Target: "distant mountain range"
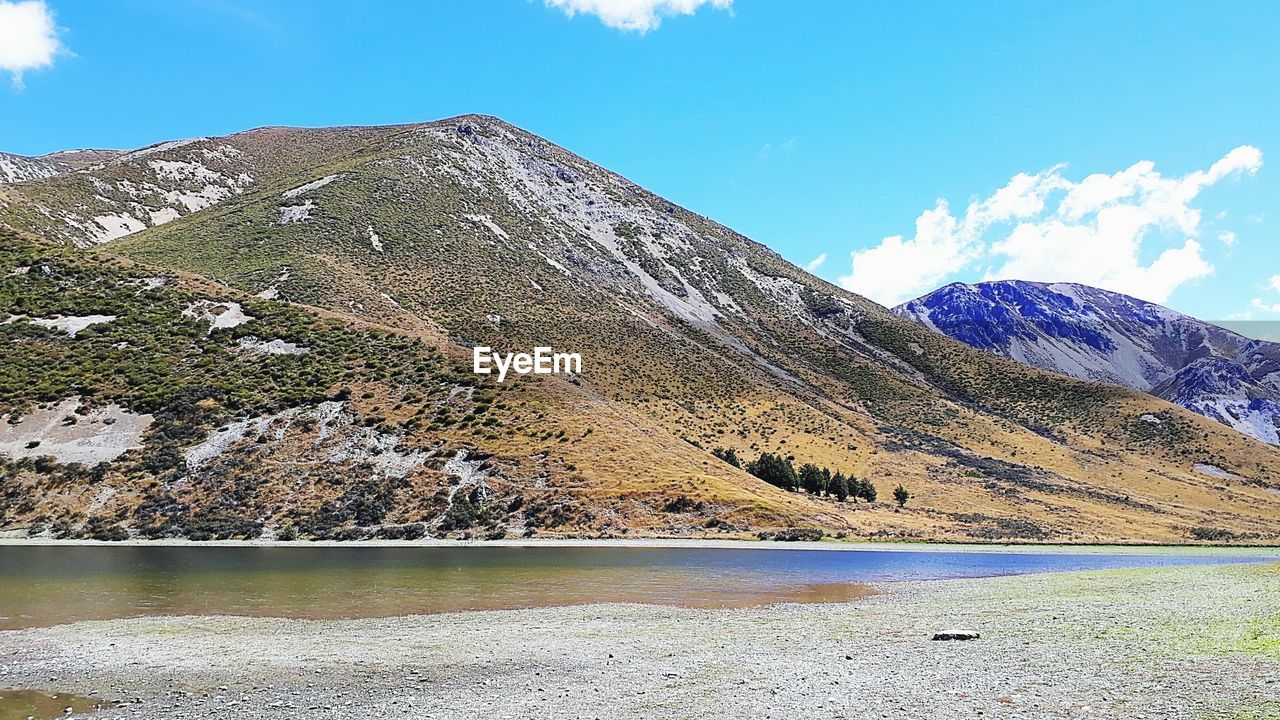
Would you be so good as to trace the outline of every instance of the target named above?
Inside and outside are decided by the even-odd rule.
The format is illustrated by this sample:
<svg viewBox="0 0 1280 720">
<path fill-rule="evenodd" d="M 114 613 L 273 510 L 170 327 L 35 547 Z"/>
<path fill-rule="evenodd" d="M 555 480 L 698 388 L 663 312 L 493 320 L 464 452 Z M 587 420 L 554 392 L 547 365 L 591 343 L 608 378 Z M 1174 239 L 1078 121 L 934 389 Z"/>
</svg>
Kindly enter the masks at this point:
<svg viewBox="0 0 1280 720">
<path fill-rule="evenodd" d="M 280 533 L 343 538 L 525 534 L 746 536 L 816 529 L 866 538 L 1103 542 L 1280 539 L 1280 451 L 1141 391 L 1065 377 L 976 350 L 798 269 L 770 249 L 545 140 L 493 117 L 470 115 L 434 122 L 385 127 L 261 128 L 226 136 L 169 141 L 76 164 L 74 153 L 45 156 L 44 176 L 0 185 L 0 460 L 0 528 L 42 528 L 57 535 L 227 537 Z M 868 481 L 879 488 L 880 502 L 848 502 L 767 484 L 742 468 L 766 453 Z M 470 372 L 473 345 L 511 354 L 545 346 L 582 356 L 581 373 L 497 379 Z M 1171 376 L 1133 360 L 1121 376 L 1155 384 Z M 899 483 L 912 495 L 904 509 L 887 500 Z M 1174 349 L 1158 347 L 1161 363 L 1182 368 Z"/>
<path fill-rule="evenodd" d="M 969 345 L 1030 365 L 1079 378 L 1117 384 L 1151 393 L 1273 445 L 1280 443 L 1280 344 L 1253 340 L 1228 330 L 1133 297 L 1078 284 L 1000 281 L 971 284 L 954 283 L 895 308 L 894 312 Z"/>
</svg>

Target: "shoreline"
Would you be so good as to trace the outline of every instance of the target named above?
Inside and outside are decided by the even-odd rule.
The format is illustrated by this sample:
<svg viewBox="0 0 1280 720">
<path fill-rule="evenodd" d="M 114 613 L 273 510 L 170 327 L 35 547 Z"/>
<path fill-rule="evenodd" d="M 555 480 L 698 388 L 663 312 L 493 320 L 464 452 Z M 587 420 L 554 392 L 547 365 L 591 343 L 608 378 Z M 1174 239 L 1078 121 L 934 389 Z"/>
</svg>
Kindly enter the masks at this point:
<svg viewBox="0 0 1280 720">
<path fill-rule="evenodd" d="M 264 539 L 195 541 L 183 539 L 105 541 L 86 539 L 64 539 L 0 537 L 0 547 L 37 547 L 60 546 L 111 547 L 326 548 L 581 548 L 686 549 L 790 550 L 852 552 L 916 552 L 992 554 L 1117 555 L 1155 556 L 1265 557 L 1280 560 L 1280 546 L 1172 545 L 1148 544 L 1004 544 L 921 542 L 789 542 L 746 540 L 675 538 L 619 538 L 615 539 L 535 538 L 491 540 L 453 540 L 430 538 L 415 540 L 310 541 L 306 540 L 285 541 Z"/>
<path fill-rule="evenodd" d="M 1208 718 L 1275 708 L 1280 699 L 1272 680 L 1280 670 L 1279 640 L 1271 620 L 1280 610 L 1280 567 L 1199 566 L 1094 571 L 894 584 L 888 593 L 850 602 L 717 610 L 629 604 L 606 604 L 333 620 L 214 616 L 164 616 L 95 621 L 0 632 L 0 688 L 71 692 L 122 704 L 93 717 L 186 720 L 195 717 L 235 717 L 247 720 L 343 719 L 354 715 L 411 719 L 525 717 L 752 720 L 763 717 L 840 717 L 857 720 L 891 717 L 1090 717 L 1111 720 L 1151 717 Z M 952 628 L 981 632 L 972 642 L 931 642 L 934 633 Z M 1258 629 L 1262 635 L 1241 637 L 1241 627 Z"/>
</svg>

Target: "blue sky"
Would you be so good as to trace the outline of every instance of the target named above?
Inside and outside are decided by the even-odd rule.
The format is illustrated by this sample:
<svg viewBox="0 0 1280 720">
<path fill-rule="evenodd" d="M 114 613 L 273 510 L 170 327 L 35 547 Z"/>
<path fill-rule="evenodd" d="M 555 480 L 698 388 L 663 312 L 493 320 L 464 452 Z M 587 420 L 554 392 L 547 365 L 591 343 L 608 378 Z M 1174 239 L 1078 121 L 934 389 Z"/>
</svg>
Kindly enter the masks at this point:
<svg viewBox="0 0 1280 720">
<path fill-rule="evenodd" d="M 31 155 L 74 146 L 133 148 L 172 138 L 224 134 L 262 125 L 378 124 L 426 120 L 475 111 L 503 117 L 771 246 L 799 265 L 826 255 L 816 274 L 888 303 L 949 281 L 1004 277 L 1081 280 L 1139 294 L 1207 319 L 1280 319 L 1280 90 L 1280 2 L 887 2 L 728 0 L 474 0 L 470 2 L 328 2 L 320 0 L 48 0 L 61 48 L 45 62 L 0 56 L 0 69 L 21 70 L 21 84 L 0 80 L 0 149 Z"/>
</svg>

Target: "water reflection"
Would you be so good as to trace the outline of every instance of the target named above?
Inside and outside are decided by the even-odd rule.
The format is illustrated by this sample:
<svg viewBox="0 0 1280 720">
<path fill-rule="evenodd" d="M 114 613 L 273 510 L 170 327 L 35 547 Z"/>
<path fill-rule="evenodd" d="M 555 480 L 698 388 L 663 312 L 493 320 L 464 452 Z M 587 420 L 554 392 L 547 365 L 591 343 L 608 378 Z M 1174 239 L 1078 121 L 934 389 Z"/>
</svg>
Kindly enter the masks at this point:
<svg viewBox="0 0 1280 720">
<path fill-rule="evenodd" d="M 703 548 L 337 547 L 1 546 L 0 551 L 0 628 L 39 626 L 81 620 L 137 616 L 225 614 L 326 619 L 607 602 L 634 602 L 708 608 L 746 607 L 781 602 L 844 602 L 867 594 L 866 582 L 985 576 L 1017 573 L 1233 561 L 1229 558 L 1211 558 L 862 551 L 787 550 Z"/>
</svg>

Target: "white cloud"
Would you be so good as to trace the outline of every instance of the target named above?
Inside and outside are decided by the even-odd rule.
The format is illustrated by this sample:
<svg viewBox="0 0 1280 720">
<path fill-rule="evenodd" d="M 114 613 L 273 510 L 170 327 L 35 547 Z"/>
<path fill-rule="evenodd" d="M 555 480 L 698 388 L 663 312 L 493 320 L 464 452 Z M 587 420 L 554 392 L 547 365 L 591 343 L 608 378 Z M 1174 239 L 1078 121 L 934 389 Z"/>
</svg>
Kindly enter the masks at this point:
<svg viewBox="0 0 1280 720">
<path fill-rule="evenodd" d="M 1253 307 L 1263 312 L 1271 314 L 1280 314 L 1280 303 L 1272 304 L 1266 303 L 1260 298 L 1254 298 L 1251 303 Z"/>
<path fill-rule="evenodd" d="M 1233 247 L 1236 243 L 1238 238 L 1235 232 L 1229 231 L 1223 231 L 1219 233 L 1218 238 L 1222 243 L 1228 247 Z"/>
<path fill-rule="evenodd" d="M 1202 190 L 1229 177 L 1256 173 L 1263 163 L 1259 149 L 1241 145 L 1207 168 L 1178 177 L 1163 177 L 1148 160 L 1112 174 L 1092 174 L 1077 183 L 1063 176 L 1061 165 L 1034 174 L 1020 173 L 988 198 L 972 201 L 961 218 L 953 216 L 945 199 L 918 217 L 914 238 L 887 237 L 877 247 L 853 252 L 851 274 L 840 279 L 842 286 L 890 306 L 932 290 L 957 273 L 980 263 L 986 267 L 985 278 L 1080 282 L 1163 303 L 1181 284 L 1213 274 L 1200 241 L 1201 211 L 1191 205 Z M 1235 233 L 1223 232 L 1217 237 L 1229 245 L 1235 241 Z"/>
<path fill-rule="evenodd" d="M 55 56 L 62 50 L 52 13 L 43 0 L 24 0 L 17 2 L 0 0 L 0 70 L 7 71 L 11 74 L 14 85 L 21 88 L 23 84 L 22 78 L 25 71 L 48 67 L 53 64 Z"/>
<path fill-rule="evenodd" d="M 1280 303 L 1273 303 L 1265 301 L 1261 298 L 1256 297 L 1251 300 L 1251 306 L 1255 309 L 1267 314 L 1280 314 Z M 1273 291 L 1280 292 L 1280 275 L 1273 275 L 1267 282 L 1266 288 Z"/>
<path fill-rule="evenodd" d="M 824 251 L 820 255 L 813 259 L 805 265 L 806 270 L 810 272 L 816 271 L 819 267 L 823 265 L 827 259 L 827 255 Z M 1276 279 L 1280 280 L 1280 278 Z"/>
<path fill-rule="evenodd" d="M 731 9 L 733 0 L 544 0 L 547 6 L 561 9 L 567 16 L 572 17 L 579 13 L 595 15 L 607 26 L 623 30 L 644 33 L 659 28 L 663 17 L 691 15 L 704 5 L 723 10 Z"/>
<path fill-rule="evenodd" d="M 916 221 L 916 234 L 910 241 L 898 236 L 886 237 L 878 247 L 853 252 L 851 274 L 839 279 L 841 286 L 888 305 L 896 304 L 937 286 L 947 277 L 979 257 L 980 248 L 971 234 L 961 228 L 959 232 L 946 200 L 939 200 L 935 208 L 924 212 Z"/>
</svg>

